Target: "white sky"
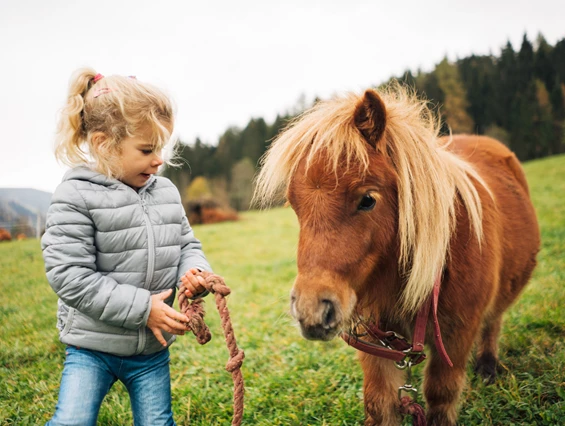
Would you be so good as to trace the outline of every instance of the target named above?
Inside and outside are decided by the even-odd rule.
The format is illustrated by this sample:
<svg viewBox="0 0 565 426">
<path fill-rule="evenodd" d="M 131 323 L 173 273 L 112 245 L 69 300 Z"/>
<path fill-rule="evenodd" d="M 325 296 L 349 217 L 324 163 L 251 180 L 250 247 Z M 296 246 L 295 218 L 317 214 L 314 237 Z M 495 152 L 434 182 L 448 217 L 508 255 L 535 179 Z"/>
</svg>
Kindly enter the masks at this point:
<svg viewBox="0 0 565 426">
<path fill-rule="evenodd" d="M 52 151 L 57 112 L 64 103 L 69 77 L 76 68 L 89 65 L 103 74 L 136 75 L 138 79 L 155 84 L 171 95 L 178 108 L 176 131 L 183 141 L 192 142 L 196 136 L 213 144 L 228 126 L 244 127 L 251 117 L 264 117 L 269 123 L 279 114 L 293 109 L 302 94 L 309 103 L 316 95 L 323 98 L 349 90 L 362 91 L 408 69 L 430 71 L 446 54 L 451 61 L 472 54 L 498 54 L 509 39 L 518 50 L 524 33 L 534 42 L 540 31 L 551 45 L 565 37 L 565 0 L 436 0 L 370 1 L 348 0 L 287 0 L 283 1 L 253 0 L 238 1 L 148 0 L 0 0 L 0 187 L 28 187 L 53 192 L 66 169 L 55 162 Z"/>
</svg>

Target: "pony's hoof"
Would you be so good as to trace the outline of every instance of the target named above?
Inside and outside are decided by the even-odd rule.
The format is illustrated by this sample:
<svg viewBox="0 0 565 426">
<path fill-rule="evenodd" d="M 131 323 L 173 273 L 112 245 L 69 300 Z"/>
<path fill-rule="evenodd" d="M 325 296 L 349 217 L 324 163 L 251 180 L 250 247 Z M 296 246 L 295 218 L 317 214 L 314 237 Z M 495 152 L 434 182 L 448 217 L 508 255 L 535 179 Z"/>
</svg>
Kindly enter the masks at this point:
<svg viewBox="0 0 565 426">
<path fill-rule="evenodd" d="M 494 383 L 496 377 L 497 371 L 498 362 L 495 356 L 491 354 L 487 353 L 482 355 L 476 362 L 475 365 L 474 372 L 479 375 L 483 378 L 483 383 L 490 385 L 490 384 Z"/>
</svg>

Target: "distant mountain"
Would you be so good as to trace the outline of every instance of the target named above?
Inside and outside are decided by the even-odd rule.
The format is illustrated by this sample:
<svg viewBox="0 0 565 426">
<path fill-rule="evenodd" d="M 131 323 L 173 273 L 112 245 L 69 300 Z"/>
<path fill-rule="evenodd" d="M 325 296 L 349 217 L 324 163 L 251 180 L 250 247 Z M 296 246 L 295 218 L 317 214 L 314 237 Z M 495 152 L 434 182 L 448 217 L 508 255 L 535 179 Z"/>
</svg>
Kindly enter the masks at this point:
<svg viewBox="0 0 565 426">
<path fill-rule="evenodd" d="M 0 188 L 0 226 L 9 229 L 17 224 L 20 226 L 22 222 L 27 222 L 31 227 L 35 227 L 38 221 L 38 215 L 40 224 L 44 224 L 46 213 L 50 204 L 52 193 L 29 188 Z"/>
<path fill-rule="evenodd" d="M 35 210 L 38 210 L 44 214 L 46 213 L 50 203 L 52 195 L 52 193 L 29 188 L 0 188 L 0 200 L 11 200 Z"/>
</svg>

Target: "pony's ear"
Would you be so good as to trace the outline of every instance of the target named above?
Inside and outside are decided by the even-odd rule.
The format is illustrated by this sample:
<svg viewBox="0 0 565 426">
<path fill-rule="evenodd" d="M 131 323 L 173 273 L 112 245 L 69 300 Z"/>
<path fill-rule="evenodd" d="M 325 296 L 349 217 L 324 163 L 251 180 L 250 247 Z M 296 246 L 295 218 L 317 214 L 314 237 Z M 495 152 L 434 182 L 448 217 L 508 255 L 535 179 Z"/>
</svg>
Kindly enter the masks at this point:
<svg viewBox="0 0 565 426">
<path fill-rule="evenodd" d="M 384 104 L 379 95 L 373 90 L 370 89 L 365 91 L 363 97 L 358 103 L 355 109 L 354 116 L 354 122 L 356 127 L 358 128 L 369 144 L 371 144 L 374 148 L 382 136 L 386 125 L 386 109 Z"/>
</svg>

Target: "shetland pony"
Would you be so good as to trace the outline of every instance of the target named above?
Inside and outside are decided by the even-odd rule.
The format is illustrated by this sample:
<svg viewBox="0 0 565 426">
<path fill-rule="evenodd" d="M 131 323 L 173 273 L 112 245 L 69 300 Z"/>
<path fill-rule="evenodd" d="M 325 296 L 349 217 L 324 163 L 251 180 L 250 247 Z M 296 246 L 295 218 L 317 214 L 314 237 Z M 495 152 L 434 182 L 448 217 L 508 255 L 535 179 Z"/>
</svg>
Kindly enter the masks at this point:
<svg viewBox="0 0 565 426">
<path fill-rule="evenodd" d="M 437 276 L 442 277 L 437 313 L 444 344 L 453 366 L 445 363 L 434 344 L 433 327 L 427 326 L 426 339 L 429 355 L 425 370 L 424 391 L 427 407 L 427 419 L 430 424 L 455 425 L 457 417 L 457 405 L 465 380 L 466 365 L 476 341 L 475 371 L 489 381 L 494 379 L 498 362 L 497 345 L 503 312 L 511 305 L 528 281 L 535 266 L 540 243 L 539 230 L 524 173 L 515 155 L 502 144 L 488 137 L 464 135 L 445 138 L 438 138 L 438 123 L 426 105 L 407 89 L 397 84 L 379 91 L 367 90 L 362 96 L 350 94 L 317 104 L 290 124 L 272 144 L 263 159 L 256 183 L 255 202 L 265 205 L 283 193 L 298 217 L 300 229 L 297 262 L 298 273 L 291 294 L 291 312 L 306 339 L 329 340 L 350 326 L 355 317 L 370 318 L 383 328 L 410 338 L 418 309 L 430 296 Z M 403 374 L 391 361 L 358 352 L 364 375 L 365 425 L 399 425 L 398 390 L 403 383 Z"/>
</svg>

